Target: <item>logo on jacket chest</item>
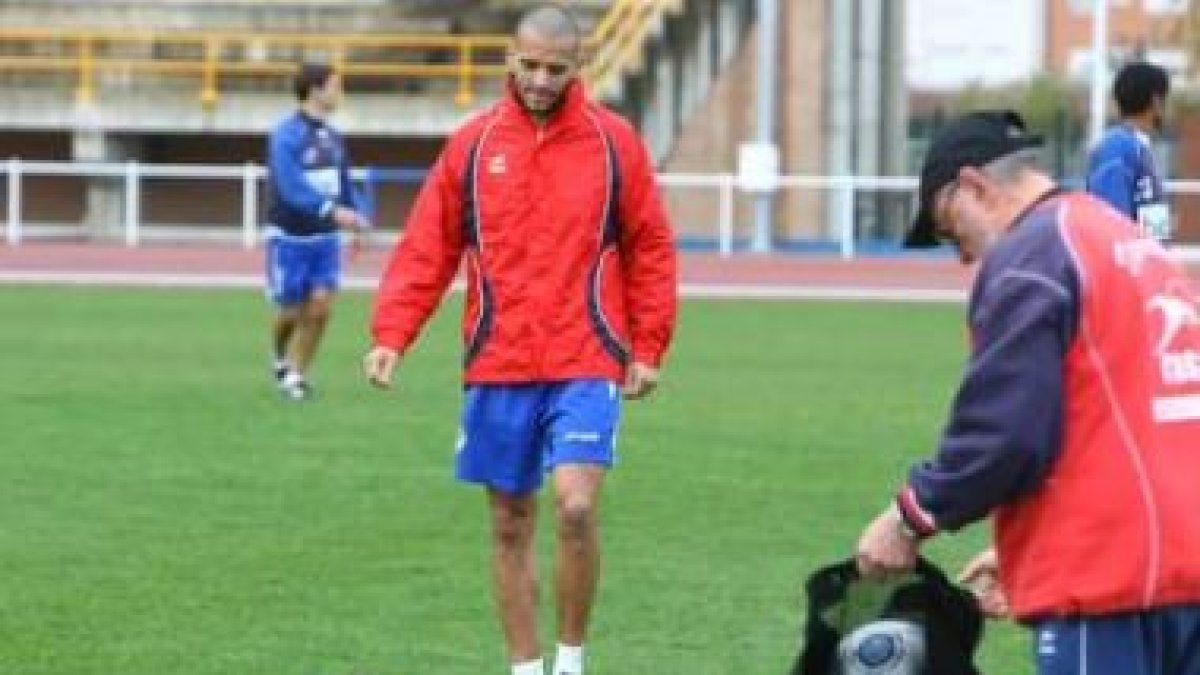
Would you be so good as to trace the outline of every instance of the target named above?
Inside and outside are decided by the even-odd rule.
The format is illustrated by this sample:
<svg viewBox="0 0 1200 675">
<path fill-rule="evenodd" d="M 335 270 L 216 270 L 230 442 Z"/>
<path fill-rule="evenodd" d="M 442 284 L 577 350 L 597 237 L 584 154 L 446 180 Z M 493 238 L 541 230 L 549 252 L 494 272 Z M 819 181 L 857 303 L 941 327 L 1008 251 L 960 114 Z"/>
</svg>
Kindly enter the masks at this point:
<svg viewBox="0 0 1200 675">
<path fill-rule="evenodd" d="M 1140 277 L 1146 270 L 1149 262 L 1170 262 L 1170 256 L 1158 241 L 1146 238 L 1136 238 L 1116 243 L 1113 251 L 1115 263 L 1134 277 Z"/>
<path fill-rule="evenodd" d="M 487 170 L 490 175 L 504 175 L 507 171 L 507 164 L 506 155 L 502 153 L 497 153 L 488 158 L 487 163 Z"/>
<path fill-rule="evenodd" d="M 1165 294 L 1153 296 L 1148 302 L 1147 311 L 1157 313 L 1161 318 L 1161 330 L 1156 349 L 1160 358 L 1160 366 L 1165 383 L 1176 385 L 1200 382 L 1200 353 L 1178 342 L 1185 330 L 1200 326 L 1200 309 L 1188 299 Z"/>
</svg>

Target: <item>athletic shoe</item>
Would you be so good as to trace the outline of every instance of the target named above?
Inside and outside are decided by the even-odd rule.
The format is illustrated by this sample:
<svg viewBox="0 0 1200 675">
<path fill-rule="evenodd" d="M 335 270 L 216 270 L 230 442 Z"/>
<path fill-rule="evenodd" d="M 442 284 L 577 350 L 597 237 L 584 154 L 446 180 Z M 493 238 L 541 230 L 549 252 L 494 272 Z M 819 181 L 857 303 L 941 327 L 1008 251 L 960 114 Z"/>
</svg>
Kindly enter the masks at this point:
<svg viewBox="0 0 1200 675">
<path fill-rule="evenodd" d="M 272 370 L 275 382 L 278 386 L 283 383 L 291 369 L 290 365 L 286 359 L 276 357 L 272 359 Z"/>
<path fill-rule="evenodd" d="M 289 386 L 284 394 L 289 400 L 298 401 L 304 401 L 311 400 L 315 394 L 310 384 L 303 380 Z"/>
<path fill-rule="evenodd" d="M 288 367 L 282 379 L 279 380 L 277 386 L 281 395 L 286 399 L 297 401 L 304 401 L 313 398 L 313 391 L 311 385 L 296 371 Z"/>
</svg>

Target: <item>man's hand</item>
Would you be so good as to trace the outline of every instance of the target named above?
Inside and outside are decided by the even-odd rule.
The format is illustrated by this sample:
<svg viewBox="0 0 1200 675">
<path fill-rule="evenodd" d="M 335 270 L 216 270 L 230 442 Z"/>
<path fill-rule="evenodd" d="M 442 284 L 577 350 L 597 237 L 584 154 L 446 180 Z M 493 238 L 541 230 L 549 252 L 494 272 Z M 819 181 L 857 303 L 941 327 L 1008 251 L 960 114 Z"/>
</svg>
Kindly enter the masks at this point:
<svg viewBox="0 0 1200 675">
<path fill-rule="evenodd" d="M 999 582 L 999 561 L 994 548 L 988 548 L 981 552 L 967 564 L 959 574 L 958 582 L 969 588 L 976 597 L 983 613 L 990 618 L 1006 618 L 1009 614 L 1008 603 Z"/>
<path fill-rule="evenodd" d="M 348 261 L 353 261 L 360 255 L 364 247 L 364 234 L 359 230 L 347 230 L 346 241 L 346 256 Z"/>
<path fill-rule="evenodd" d="M 399 360 L 399 353 L 395 349 L 379 346 L 375 346 L 363 357 L 363 372 L 370 384 L 381 389 L 391 388 L 392 374 Z"/>
<path fill-rule="evenodd" d="M 361 215 L 352 209 L 340 205 L 334 207 L 331 214 L 331 219 L 336 226 L 342 229 L 354 231 L 360 229 L 364 226 L 365 221 Z"/>
<path fill-rule="evenodd" d="M 621 392 L 624 398 L 632 400 L 642 398 L 652 393 L 657 386 L 659 378 L 659 371 L 655 368 L 639 362 L 634 362 L 627 369 L 625 381 L 621 388 Z"/>
<path fill-rule="evenodd" d="M 918 539 L 909 531 L 895 505 L 891 505 L 865 528 L 858 542 L 856 558 L 859 572 L 864 578 L 882 579 L 911 570 L 915 567 L 919 546 Z"/>
<path fill-rule="evenodd" d="M 351 209 L 341 206 L 335 206 L 331 216 L 335 225 L 347 233 L 347 257 L 351 260 L 355 259 L 361 252 L 364 246 L 363 232 L 367 227 L 367 222 L 362 215 Z"/>
</svg>

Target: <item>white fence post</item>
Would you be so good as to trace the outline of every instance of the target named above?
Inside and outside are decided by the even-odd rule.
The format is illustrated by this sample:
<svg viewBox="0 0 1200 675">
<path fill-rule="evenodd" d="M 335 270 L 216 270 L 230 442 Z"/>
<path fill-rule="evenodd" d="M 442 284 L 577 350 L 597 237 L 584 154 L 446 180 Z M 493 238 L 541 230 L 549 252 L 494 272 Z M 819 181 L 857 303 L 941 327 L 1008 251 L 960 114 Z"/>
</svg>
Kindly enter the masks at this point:
<svg viewBox="0 0 1200 675">
<path fill-rule="evenodd" d="M 12 156 L 7 163 L 7 217 L 6 240 L 9 245 L 16 246 L 20 244 L 22 239 L 21 210 L 21 202 L 22 198 L 21 189 L 21 159 Z"/>
<path fill-rule="evenodd" d="M 732 255 L 734 234 L 734 215 L 735 177 L 731 174 L 722 174 L 719 178 L 719 220 L 718 225 L 719 249 L 721 257 L 728 257 Z"/>
<path fill-rule="evenodd" d="M 855 255 L 855 210 L 856 192 L 855 179 L 852 175 L 839 178 L 835 193 L 841 201 L 838 208 L 839 220 L 839 227 L 840 251 L 842 259 L 847 260 L 853 259 Z"/>
<path fill-rule="evenodd" d="M 256 165 L 248 162 L 243 166 L 242 185 L 242 243 L 244 248 L 251 249 L 256 245 L 257 237 L 257 227 L 258 205 L 257 187 L 258 175 Z"/>
<path fill-rule="evenodd" d="M 124 209 L 125 221 L 124 226 L 125 244 L 130 247 L 135 247 L 139 244 L 140 208 L 140 179 L 138 161 L 127 161 L 125 167 L 125 192 Z"/>
</svg>

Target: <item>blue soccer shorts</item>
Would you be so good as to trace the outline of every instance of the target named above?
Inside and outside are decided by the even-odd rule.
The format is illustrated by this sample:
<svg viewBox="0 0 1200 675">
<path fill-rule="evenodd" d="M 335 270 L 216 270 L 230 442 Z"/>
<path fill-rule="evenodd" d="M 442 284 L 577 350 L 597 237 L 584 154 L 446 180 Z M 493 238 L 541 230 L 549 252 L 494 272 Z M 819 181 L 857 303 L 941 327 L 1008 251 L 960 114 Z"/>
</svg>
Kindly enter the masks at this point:
<svg viewBox="0 0 1200 675">
<path fill-rule="evenodd" d="M 1040 621 L 1034 624 L 1033 645 L 1037 675 L 1162 675 L 1168 673 L 1200 673 L 1200 605 L 1185 605 L 1135 612 L 1089 617 L 1072 617 Z"/>
<path fill-rule="evenodd" d="M 340 287 L 341 269 L 341 242 L 336 232 L 303 237 L 277 233 L 269 236 L 266 241 L 266 267 L 267 295 L 277 306 L 286 307 L 303 303 L 317 290 L 335 291 Z"/>
<path fill-rule="evenodd" d="M 578 379 L 569 381 L 509 385 L 487 384 L 466 386 L 456 461 L 456 477 L 459 481 L 484 485 L 507 494 L 526 494 L 540 489 L 544 474 L 563 464 L 587 464 L 611 467 L 615 459 L 615 443 L 620 411 L 620 396 L 615 383 L 602 379 Z"/>
</svg>

